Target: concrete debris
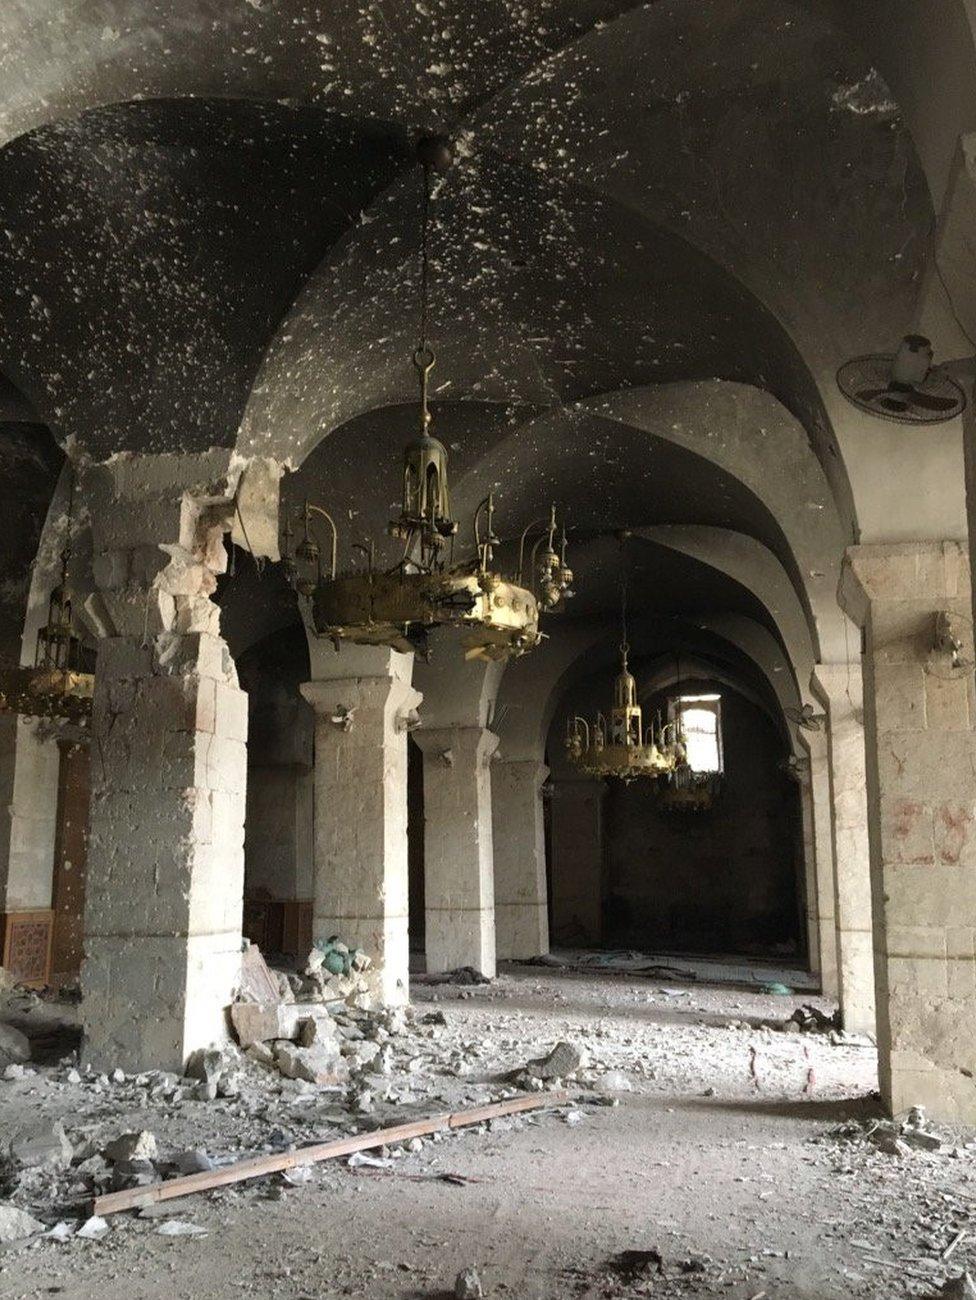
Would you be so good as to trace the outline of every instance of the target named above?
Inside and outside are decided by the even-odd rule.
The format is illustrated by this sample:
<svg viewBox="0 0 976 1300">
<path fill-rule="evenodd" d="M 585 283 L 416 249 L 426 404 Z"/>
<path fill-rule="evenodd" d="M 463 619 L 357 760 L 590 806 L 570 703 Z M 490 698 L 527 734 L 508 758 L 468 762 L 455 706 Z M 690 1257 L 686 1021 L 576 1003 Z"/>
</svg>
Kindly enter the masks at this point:
<svg viewBox="0 0 976 1300">
<path fill-rule="evenodd" d="M 337 1046 L 333 1043 L 318 1045 L 314 1047 L 301 1047 L 289 1042 L 280 1042 L 275 1047 L 277 1065 L 280 1071 L 286 1078 L 303 1080 L 316 1085 L 338 1086 L 348 1078 L 348 1065 L 341 1056 Z"/>
<path fill-rule="evenodd" d="M 902 1120 L 873 1120 L 867 1123 L 851 1123 L 834 1130 L 834 1136 L 852 1141 L 866 1141 L 885 1154 L 905 1159 L 918 1151 L 933 1153 L 948 1153 L 957 1150 L 949 1132 L 940 1132 L 930 1125 L 923 1107 L 913 1107 Z"/>
<path fill-rule="evenodd" d="M 61 1121 L 42 1121 L 15 1131 L 8 1141 L 8 1151 L 15 1164 L 28 1168 L 49 1167 L 66 1167 L 72 1161 L 73 1149 Z"/>
<path fill-rule="evenodd" d="M 31 1051 L 30 1042 L 26 1035 L 10 1024 L 0 1023 L 0 1067 L 5 1067 L 12 1064 L 22 1065 L 31 1059 Z"/>
<path fill-rule="evenodd" d="M 240 1046 L 246 1049 L 257 1043 L 282 1039 L 297 1040 L 306 1021 L 312 1019 L 316 1025 L 316 1036 L 336 1036 L 337 1030 L 333 1018 L 326 1007 L 277 1002 L 273 1004 L 245 1003 L 231 1004 L 230 1013 L 233 1030 Z"/>
<path fill-rule="evenodd" d="M 946 1281 L 940 1290 L 929 1295 L 928 1300 L 976 1300 L 976 1284 L 970 1273 L 966 1272 Z"/>
<path fill-rule="evenodd" d="M 110 1230 L 107 1221 L 99 1216 L 90 1216 L 78 1230 L 75 1236 L 87 1240 L 97 1240 L 105 1236 Z"/>
<path fill-rule="evenodd" d="M 394 1162 L 390 1157 L 378 1157 L 365 1152 L 354 1152 L 349 1158 L 347 1162 L 348 1167 L 353 1168 L 365 1167 L 385 1169 L 393 1168 Z"/>
<path fill-rule="evenodd" d="M 616 1092 L 633 1091 L 633 1082 L 630 1077 L 621 1071 L 610 1071 L 604 1074 L 597 1076 L 593 1079 L 593 1089 L 600 1094 L 611 1094 Z"/>
<path fill-rule="evenodd" d="M 215 1170 L 217 1165 L 204 1149 L 194 1148 L 179 1153 L 170 1159 L 170 1163 L 177 1173 L 184 1175 Z"/>
<path fill-rule="evenodd" d="M 809 1003 L 795 1009 L 793 1015 L 781 1026 L 786 1032 L 819 1033 L 830 1033 L 840 1029 L 840 1016 L 839 1009 L 829 1016 L 816 1007 Z"/>
<path fill-rule="evenodd" d="M 156 1139 L 153 1133 L 147 1130 L 125 1133 L 108 1144 L 103 1151 L 104 1157 L 113 1164 L 131 1164 L 137 1162 L 152 1162 L 157 1158 L 158 1152 Z"/>
<path fill-rule="evenodd" d="M 199 1237 L 208 1235 L 207 1229 L 187 1221 L 174 1219 L 165 1221 L 155 1229 L 157 1235 L 169 1237 Z"/>
<path fill-rule="evenodd" d="M 44 1225 L 23 1210 L 10 1204 L 0 1203 L 0 1243 L 6 1244 L 34 1236 L 44 1231 Z"/>
<path fill-rule="evenodd" d="M 485 1293 L 481 1279 L 475 1268 L 469 1267 L 458 1273 L 455 1283 L 454 1290 L 455 1300 L 482 1300 Z"/>
<path fill-rule="evenodd" d="M 257 1064 L 267 1066 L 275 1066 L 275 1055 L 273 1049 L 264 1040 L 250 1044 L 245 1050 L 245 1054 L 249 1060 Z"/>
<path fill-rule="evenodd" d="M 546 1056 L 532 1060 L 514 1074 L 513 1079 L 517 1081 L 523 1076 L 545 1082 L 553 1082 L 571 1077 L 582 1066 L 583 1054 L 579 1048 L 567 1041 L 560 1041 Z"/>
<path fill-rule="evenodd" d="M 472 966 L 463 966 L 450 971 L 427 975 L 419 978 L 419 982 L 431 985 L 449 984 L 454 985 L 485 985 L 491 983 L 491 979 Z"/>
<path fill-rule="evenodd" d="M 279 980 L 266 964 L 258 946 L 245 940 L 242 956 L 240 982 L 239 986 L 241 999 L 246 1001 L 263 1002 L 275 1001 L 280 995 Z"/>
</svg>

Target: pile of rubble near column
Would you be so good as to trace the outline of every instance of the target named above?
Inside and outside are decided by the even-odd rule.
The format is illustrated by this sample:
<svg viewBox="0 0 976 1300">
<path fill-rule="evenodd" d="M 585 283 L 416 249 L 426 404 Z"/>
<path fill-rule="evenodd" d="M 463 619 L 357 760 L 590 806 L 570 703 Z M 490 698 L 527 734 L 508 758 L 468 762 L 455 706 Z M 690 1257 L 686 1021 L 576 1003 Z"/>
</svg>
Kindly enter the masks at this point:
<svg viewBox="0 0 976 1300">
<path fill-rule="evenodd" d="M 284 1077 L 322 1086 L 337 1086 L 348 1082 L 352 1075 L 375 1066 L 379 1074 L 391 1072 L 387 1039 L 405 1029 L 406 1015 L 400 1008 L 371 1011 L 370 960 L 361 950 L 348 948 L 337 936 L 316 943 L 300 973 L 269 971 L 255 948 L 246 953 L 240 996 L 230 1009 L 231 1027 L 240 1047 L 252 1062 L 277 1069 Z"/>
</svg>

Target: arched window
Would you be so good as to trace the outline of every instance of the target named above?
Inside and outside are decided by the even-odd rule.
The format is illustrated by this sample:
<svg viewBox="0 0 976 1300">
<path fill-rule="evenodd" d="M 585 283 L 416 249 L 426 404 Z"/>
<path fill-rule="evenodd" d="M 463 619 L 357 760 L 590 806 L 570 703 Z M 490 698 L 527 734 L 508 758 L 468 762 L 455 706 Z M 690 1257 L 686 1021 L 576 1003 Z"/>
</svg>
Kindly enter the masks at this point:
<svg viewBox="0 0 976 1300">
<path fill-rule="evenodd" d="M 670 701 L 669 712 L 671 720 L 677 722 L 679 733 L 683 735 L 687 753 L 687 762 L 693 772 L 720 773 L 723 769 L 721 726 L 721 697 L 717 694 L 678 696 Z"/>
</svg>

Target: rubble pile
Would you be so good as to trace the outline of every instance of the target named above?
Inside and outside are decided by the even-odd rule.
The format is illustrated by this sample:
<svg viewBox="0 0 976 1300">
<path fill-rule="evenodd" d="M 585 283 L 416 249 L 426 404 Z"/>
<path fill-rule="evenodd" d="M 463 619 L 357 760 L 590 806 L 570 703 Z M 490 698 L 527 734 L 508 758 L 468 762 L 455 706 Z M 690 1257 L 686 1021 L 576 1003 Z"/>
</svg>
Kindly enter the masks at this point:
<svg viewBox="0 0 976 1300">
<path fill-rule="evenodd" d="M 965 1153 L 976 1151 L 976 1141 L 962 1141 L 947 1128 L 931 1125 L 922 1106 L 911 1107 L 904 1117 L 896 1119 L 875 1119 L 845 1124 L 833 1130 L 830 1136 L 845 1142 L 869 1144 L 884 1154 L 899 1157 L 908 1157 L 919 1151 L 962 1157 Z"/>
</svg>

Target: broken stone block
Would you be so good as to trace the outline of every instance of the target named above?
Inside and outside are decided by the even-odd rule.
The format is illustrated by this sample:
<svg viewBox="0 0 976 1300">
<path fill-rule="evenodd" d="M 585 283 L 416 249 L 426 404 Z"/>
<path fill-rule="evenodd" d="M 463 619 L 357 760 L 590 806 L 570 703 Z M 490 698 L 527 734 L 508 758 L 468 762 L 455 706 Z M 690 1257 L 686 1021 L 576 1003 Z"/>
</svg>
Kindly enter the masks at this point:
<svg viewBox="0 0 976 1300">
<path fill-rule="evenodd" d="M 133 1187 L 147 1186 L 156 1181 L 157 1177 L 155 1167 L 151 1161 L 140 1159 L 128 1161 L 119 1161 L 112 1166 L 112 1190 L 121 1190 Z"/>
<path fill-rule="evenodd" d="M 358 1068 L 368 1068 L 376 1059 L 382 1050 L 379 1044 L 374 1041 L 363 1040 L 361 1041 L 348 1041 L 343 1043 L 342 1048 L 343 1055 Z"/>
<path fill-rule="evenodd" d="M 266 1042 L 274 1039 L 291 1037 L 290 1021 L 294 1017 L 293 1006 L 277 1002 L 273 1004 L 251 1003 L 233 1003 L 230 1008 L 230 1017 L 235 1034 L 241 1047 L 246 1048 L 258 1042 Z"/>
<path fill-rule="evenodd" d="M 458 1273 L 455 1283 L 454 1292 L 455 1300 L 483 1300 L 484 1294 L 483 1284 L 477 1271 L 470 1266 Z"/>
<path fill-rule="evenodd" d="M 394 1058 L 393 1050 L 387 1042 L 380 1047 L 374 1043 L 379 1048 L 370 1064 L 371 1072 L 383 1075 L 388 1075 L 392 1073 Z"/>
<path fill-rule="evenodd" d="M 212 1171 L 217 1167 L 215 1163 L 203 1149 L 191 1149 L 179 1153 L 173 1157 L 171 1163 L 182 1176 L 194 1173 Z"/>
<path fill-rule="evenodd" d="M 524 1068 L 524 1073 L 530 1077 L 546 1081 L 565 1078 L 573 1074 L 582 1065 L 582 1053 L 575 1045 L 560 1040 L 547 1056 L 529 1061 Z"/>
<path fill-rule="evenodd" d="M 156 1138 L 153 1133 L 147 1130 L 122 1134 L 103 1149 L 104 1157 L 114 1164 L 130 1164 L 136 1162 L 150 1162 L 156 1159 L 158 1154 Z"/>
<path fill-rule="evenodd" d="M 911 1149 L 904 1140 L 892 1133 L 884 1131 L 879 1131 L 871 1135 L 871 1140 L 878 1149 L 885 1154 L 901 1157 L 911 1155 Z"/>
<path fill-rule="evenodd" d="M 216 1081 L 223 1071 L 224 1063 L 220 1051 L 216 1049 L 198 1049 L 191 1053 L 187 1060 L 184 1073 L 187 1077 L 192 1078 L 205 1082 Z"/>
<path fill-rule="evenodd" d="M 0 1204 L 0 1243 L 8 1243 L 28 1238 L 44 1231 L 44 1225 L 23 1210 L 8 1204 Z"/>
<path fill-rule="evenodd" d="M 245 1051 L 245 1055 L 252 1061 L 258 1064 L 269 1066 L 273 1066 L 275 1062 L 275 1056 L 273 1051 L 265 1042 L 257 1042 L 250 1045 Z"/>
<path fill-rule="evenodd" d="M 942 1139 L 935 1134 L 919 1130 L 904 1129 L 900 1139 L 910 1147 L 920 1150 L 933 1151 L 940 1151 L 943 1146 Z"/>
<path fill-rule="evenodd" d="M 270 1042 L 277 1039 L 296 1039 L 301 1021 L 311 1018 L 316 1022 L 316 1039 L 335 1038 L 339 1031 L 327 1009 L 300 1003 L 284 1004 L 234 1003 L 230 1009 L 231 1022 L 240 1046 L 245 1049 L 257 1042 Z"/>
<path fill-rule="evenodd" d="M 28 1062 L 31 1056 L 30 1042 L 26 1036 L 12 1025 L 0 1023 L 0 1068 L 10 1064 L 22 1064 Z"/>
<path fill-rule="evenodd" d="M 287 1078 L 298 1079 L 318 1085 L 334 1085 L 345 1081 L 348 1075 L 348 1067 L 336 1048 L 317 1045 L 311 1048 L 304 1048 L 288 1042 L 277 1044 L 276 1054 L 279 1071 Z"/>
<path fill-rule="evenodd" d="M 17 1130 L 10 1138 L 8 1147 L 11 1157 L 22 1166 L 30 1168 L 47 1166 L 54 1167 L 65 1167 L 70 1164 L 73 1153 L 71 1144 L 60 1121 L 46 1121 Z"/>
</svg>

